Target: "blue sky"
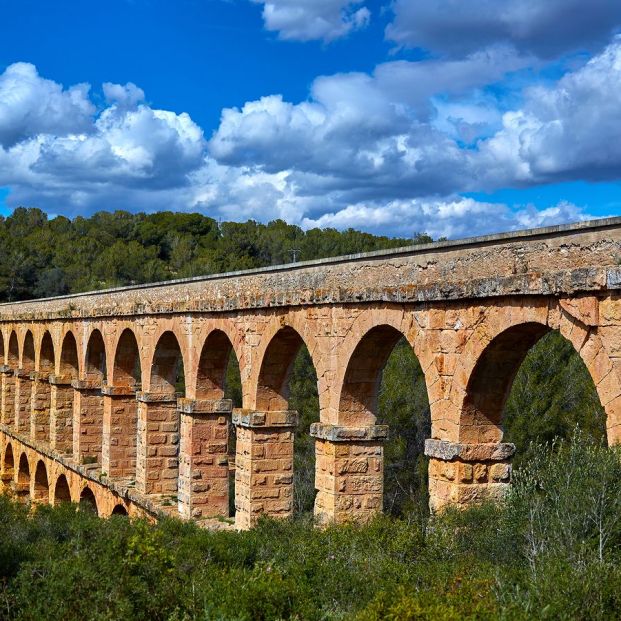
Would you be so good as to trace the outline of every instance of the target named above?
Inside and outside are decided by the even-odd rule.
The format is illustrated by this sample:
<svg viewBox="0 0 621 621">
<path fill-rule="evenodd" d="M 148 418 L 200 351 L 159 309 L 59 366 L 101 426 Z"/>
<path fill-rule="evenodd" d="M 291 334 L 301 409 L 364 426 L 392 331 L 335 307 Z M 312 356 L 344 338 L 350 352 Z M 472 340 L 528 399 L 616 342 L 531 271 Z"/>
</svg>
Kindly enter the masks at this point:
<svg viewBox="0 0 621 621">
<path fill-rule="evenodd" d="M 404 237 L 419 231 L 452 237 L 621 214 L 621 38 L 621 4 L 616 0 L 592 0 L 587 11 L 579 0 L 507 0 L 501 3 L 490 0 L 391 0 L 109 0 L 105 4 L 85 0 L 0 0 L 0 212 L 7 213 L 18 205 L 37 206 L 52 214 L 87 215 L 99 209 L 198 211 L 221 219 L 283 219 L 307 228 L 318 226 L 350 227 Z"/>
</svg>

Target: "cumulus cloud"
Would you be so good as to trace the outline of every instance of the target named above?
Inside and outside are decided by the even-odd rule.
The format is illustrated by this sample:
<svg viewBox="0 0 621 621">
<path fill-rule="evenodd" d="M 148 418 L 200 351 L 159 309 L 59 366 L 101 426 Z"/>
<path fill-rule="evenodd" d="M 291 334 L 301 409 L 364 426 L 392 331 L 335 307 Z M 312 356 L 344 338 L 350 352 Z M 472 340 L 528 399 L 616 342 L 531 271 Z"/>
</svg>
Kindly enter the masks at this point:
<svg viewBox="0 0 621 621">
<path fill-rule="evenodd" d="M 187 114 L 154 109 L 142 103 L 145 94 L 132 83 L 123 86 L 107 83 L 103 89 L 108 106 L 98 113 L 88 97 L 89 85 L 80 85 L 65 90 L 57 83 L 41 78 L 33 66 L 20 63 L 8 67 L 0 77 L 0 185 L 11 186 L 11 203 L 33 204 L 59 212 L 77 212 L 115 204 L 128 208 L 136 204 L 147 204 L 148 200 L 140 200 L 138 195 L 151 196 L 152 204 L 162 207 L 176 191 L 179 197 L 167 206 L 183 206 L 183 187 L 188 184 L 189 174 L 203 165 L 205 142 L 202 131 Z M 166 199 L 158 200 L 159 194 L 167 194 Z"/>
<path fill-rule="evenodd" d="M 337 212 L 325 214 L 316 219 L 305 218 L 302 223 L 307 229 L 315 226 L 324 227 L 365 229 L 384 233 L 388 232 L 396 236 L 411 236 L 416 232 L 424 231 L 436 238 L 441 237 L 456 238 L 551 225 L 561 223 L 588 219 L 589 215 L 582 209 L 568 202 L 561 202 L 554 206 L 539 210 L 532 206 L 524 206 L 513 209 L 505 204 L 477 201 L 471 198 L 454 197 L 442 199 L 431 198 L 393 201 L 381 204 L 375 203 L 349 205 Z"/>
<path fill-rule="evenodd" d="M 589 210 L 564 202 L 543 209 L 478 201 L 458 195 L 467 192 L 577 178 L 598 179 L 617 178 L 621 165 L 621 40 L 615 40 L 605 51 L 555 83 L 526 90 L 519 106 L 504 114 L 480 88 L 521 67 L 527 57 L 497 45 L 462 59 L 382 63 L 372 74 L 354 73 L 320 77 L 313 83 L 309 99 L 295 104 L 275 94 L 223 111 L 220 125 L 207 142 L 200 127 L 187 115 L 150 107 L 138 85 L 104 84 L 105 105 L 96 111 L 86 85 L 66 89 L 39 76 L 33 66 L 10 66 L 0 77 L 0 85 L 14 81 L 0 101 L 0 186 L 11 187 L 10 205 L 27 204 L 70 215 L 106 208 L 195 210 L 230 220 L 281 218 L 308 228 L 315 226 L 353 227 L 380 233 L 408 236 L 417 230 L 452 237 L 542 225 L 586 218 Z M 36 113 L 37 97 L 23 98 L 20 93 L 46 90 L 58 99 L 53 108 L 64 113 L 42 117 L 21 114 L 25 100 Z"/>
<path fill-rule="evenodd" d="M 511 43 L 521 51 L 535 54 L 543 58 L 549 58 L 576 50 L 594 50 L 608 42 L 611 36 L 621 25 L 621 3 L 617 0 L 559 0 L 470 0 L 466 2 L 459 0 L 395 0 L 392 6 L 395 20 L 387 27 L 386 36 L 401 45 L 425 48 L 437 53 L 459 56 L 465 55 L 498 42 Z"/>
<path fill-rule="evenodd" d="M 89 86 L 85 84 L 79 84 L 65 90 L 60 84 L 41 78 L 32 64 L 26 63 L 16 63 L 9 66 L 0 76 L 0 146 L 6 148 L 42 133 L 52 133 L 58 136 L 89 131 L 95 109 L 88 96 Z"/>
<path fill-rule="evenodd" d="M 583 179 L 596 181 L 618 179 L 621 168 L 621 37 L 619 37 L 600 54 L 592 59 L 583 67 L 564 76 L 554 86 L 536 86 L 526 90 L 522 107 L 504 114 L 502 129 L 493 137 L 481 145 L 481 158 L 498 174 L 512 181 L 527 181 L 533 183 L 549 181 Z"/>
<path fill-rule="evenodd" d="M 279 38 L 286 40 L 308 41 L 313 40 L 321 40 L 328 42 L 342 37 L 353 31 L 363 28 L 370 22 L 371 12 L 363 5 L 363 0 L 252 0 L 252 2 L 263 5 L 263 17 L 265 26 L 268 30 L 278 32 Z"/>
</svg>

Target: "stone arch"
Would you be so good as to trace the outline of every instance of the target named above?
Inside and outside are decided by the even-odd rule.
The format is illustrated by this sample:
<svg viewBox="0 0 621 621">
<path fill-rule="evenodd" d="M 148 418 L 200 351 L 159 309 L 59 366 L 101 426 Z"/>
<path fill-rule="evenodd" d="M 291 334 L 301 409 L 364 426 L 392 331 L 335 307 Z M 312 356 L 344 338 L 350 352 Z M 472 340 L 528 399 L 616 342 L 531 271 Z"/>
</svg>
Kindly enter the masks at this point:
<svg viewBox="0 0 621 621">
<path fill-rule="evenodd" d="M 49 502 L 49 485 L 47 471 L 45 464 L 43 460 L 39 460 L 36 465 L 33 492 L 33 500 L 35 501 L 47 503 Z"/>
<path fill-rule="evenodd" d="M 159 338 L 156 345 L 152 360 L 150 372 L 150 391 L 155 393 L 166 394 L 174 394 L 178 388 L 177 384 L 181 377 L 185 380 L 185 365 L 182 350 L 177 337 L 172 331 L 166 331 Z"/>
<path fill-rule="evenodd" d="M 74 457 L 81 463 L 93 462 L 102 463 L 102 454 L 104 419 L 104 400 L 101 390 L 106 381 L 106 351 L 104 339 L 100 330 L 94 329 L 89 336 L 82 364 L 84 381 L 72 382 L 76 387 L 73 398 L 74 410 L 74 439 L 73 443 Z M 109 416 L 112 417 L 112 408 L 109 408 Z"/>
<path fill-rule="evenodd" d="M 128 512 L 124 505 L 122 504 L 119 504 L 115 505 L 110 515 L 128 516 Z"/>
<path fill-rule="evenodd" d="M 117 343 L 114 356 L 114 363 L 111 376 L 112 385 L 139 389 L 142 381 L 142 372 L 138 342 L 134 333 L 130 328 L 126 328 L 122 333 Z"/>
<path fill-rule="evenodd" d="M 230 358 L 234 354 L 239 363 L 232 341 L 224 331 L 219 329 L 214 329 L 207 337 L 203 345 L 198 363 L 195 393 L 198 399 L 224 399 L 226 373 Z"/>
<path fill-rule="evenodd" d="M 54 505 L 56 506 L 63 502 L 69 503 L 72 501 L 70 489 L 65 474 L 58 475 L 54 489 Z"/>
<path fill-rule="evenodd" d="M 35 371 L 35 360 L 36 358 L 34 337 L 31 330 L 27 330 L 24 337 L 21 354 L 19 371 L 16 375 L 15 380 L 15 421 L 17 430 L 26 435 L 30 435 L 31 431 L 31 373 Z"/>
<path fill-rule="evenodd" d="M 178 490 L 179 463 L 178 458 L 180 422 L 180 415 L 177 405 L 176 391 L 185 392 L 185 373 L 183 355 L 176 335 L 171 331 L 165 331 L 158 340 L 151 361 L 149 384 L 150 390 L 138 394 L 138 413 L 136 478 L 138 491 L 145 494 L 176 494 Z"/>
<path fill-rule="evenodd" d="M 288 409 L 289 397 L 289 379 L 295 359 L 302 346 L 306 344 L 299 332 L 293 327 L 286 325 L 280 328 L 270 339 L 263 353 L 260 363 L 255 392 L 255 401 L 257 410 L 264 411 L 283 411 Z M 312 364 L 316 367 L 314 359 Z M 312 360 L 312 350 L 308 349 L 311 353 Z"/>
<path fill-rule="evenodd" d="M 39 346 L 38 367 L 38 372 L 36 373 L 32 391 L 31 432 L 34 439 L 46 442 L 50 441 L 51 388 L 49 382 L 49 377 L 55 373 L 55 354 L 53 340 L 49 331 L 45 331 L 42 338 Z"/>
<path fill-rule="evenodd" d="M 0 333 L 0 365 L 4 365 L 5 363 L 5 345 L 4 334 L 1 330 Z"/>
<path fill-rule="evenodd" d="M 358 342 L 348 361 L 340 391 L 338 411 L 338 424 L 355 427 L 374 425 L 377 417 L 378 399 L 378 392 L 382 371 L 389 357 L 397 343 L 406 336 L 399 330 L 391 325 L 383 324 L 374 327 L 367 331 Z"/>
<path fill-rule="evenodd" d="M 529 321 L 503 327 L 481 349 L 467 378 L 460 409 L 458 436 L 459 442 L 472 443 L 488 443 L 501 442 L 503 437 L 502 414 L 517 372 L 529 351 L 541 338 L 553 329 L 550 325 L 535 321 Z M 594 347 L 593 338 L 590 345 L 583 340 L 576 349 L 576 340 L 568 338 L 567 332 L 562 323 L 559 329 L 561 335 L 572 343 L 576 351 L 582 358 L 601 399 L 602 395 L 599 389 L 603 378 L 587 351 Z M 602 354 L 601 345 L 596 349 Z"/>
<path fill-rule="evenodd" d="M 22 452 L 19 462 L 17 477 L 16 491 L 18 498 L 22 501 L 27 501 L 30 493 L 30 482 L 31 484 L 30 466 L 26 452 Z"/>
<path fill-rule="evenodd" d="M 72 331 L 67 331 L 62 341 L 59 368 L 59 374 L 72 380 L 77 379 L 79 374 L 79 362 L 77 342 Z"/>
<path fill-rule="evenodd" d="M 13 369 L 18 368 L 19 364 L 19 349 L 18 338 L 17 334 L 15 330 L 12 330 L 9 339 L 9 343 L 7 359 L 7 364 Z"/>
<path fill-rule="evenodd" d="M 15 464 L 13 448 L 11 443 L 9 442 L 6 446 L 4 453 L 3 458 L 2 470 L 4 475 L 6 475 L 7 480 L 13 480 L 15 475 Z"/>
<path fill-rule="evenodd" d="M 9 337 L 8 343 L 7 360 L 7 369 L 2 381 L 1 409 L 2 413 L 2 422 L 9 426 L 14 426 L 15 422 L 15 395 L 16 379 L 13 373 L 19 366 L 19 343 L 16 331 L 12 330 Z"/>
<path fill-rule="evenodd" d="M 57 363 L 58 373 L 54 378 L 50 378 L 51 387 L 52 408 L 50 437 L 52 445 L 58 450 L 70 454 L 73 450 L 73 420 L 74 390 L 70 382 L 78 378 L 78 353 L 76 340 L 73 332 L 67 331 L 62 340 Z"/>
<path fill-rule="evenodd" d="M 87 380 L 95 381 L 102 385 L 107 380 L 106 354 L 106 348 L 103 336 L 99 329 L 94 329 L 90 334 L 87 345 L 84 363 L 85 375 Z"/>
<path fill-rule="evenodd" d="M 95 515 L 99 515 L 96 498 L 95 495 L 89 486 L 85 486 L 80 495 L 79 504 L 80 510 L 94 513 Z"/>
<path fill-rule="evenodd" d="M 35 349 L 34 337 L 31 330 L 27 330 L 23 343 L 21 357 L 21 368 L 26 372 L 31 372 L 35 370 L 35 356 L 36 358 Z"/>
<path fill-rule="evenodd" d="M 46 377 L 55 372 L 55 354 L 53 340 L 50 332 L 46 330 L 42 337 L 39 352 L 39 372 Z"/>
</svg>

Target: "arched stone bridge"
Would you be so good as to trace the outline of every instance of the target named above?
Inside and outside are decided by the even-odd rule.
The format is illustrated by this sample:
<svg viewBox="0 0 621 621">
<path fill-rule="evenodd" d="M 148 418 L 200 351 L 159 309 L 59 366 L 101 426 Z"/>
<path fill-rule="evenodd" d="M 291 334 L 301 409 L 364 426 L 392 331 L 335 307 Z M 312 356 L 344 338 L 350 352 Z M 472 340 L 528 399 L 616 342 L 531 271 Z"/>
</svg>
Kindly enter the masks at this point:
<svg viewBox="0 0 621 621">
<path fill-rule="evenodd" d="M 422 366 L 430 404 L 433 431 L 425 447 L 430 460 L 430 496 L 433 509 L 499 495 L 510 482 L 512 446 L 502 442 L 501 412 L 513 378 L 528 349 L 547 331 L 558 330 L 573 343 L 589 370 L 606 413 L 609 443 L 621 438 L 621 218 L 467 240 L 449 242 L 172 282 L 0 305 L 1 404 L 0 445 L 2 485 L 36 502 L 81 501 L 95 503 L 101 516 L 116 512 L 157 515 L 161 510 L 196 519 L 228 514 L 228 438 L 231 421 L 237 428 L 235 487 L 236 525 L 249 528 L 259 515 L 288 516 L 292 510 L 293 433 L 297 415 L 288 406 L 288 374 L 301 344 L 307 345 L 317 373 L 321 422 L 312 426 L 316 449 L 316 515 L 323 521 L 365 519 L 382 508 L 384 426 L 376 424 L 377 394 L 382 368 L 395 344 L 405 336 Z M 231 350 L 239 360 L 244 408 L 231 413 L 231 402 L 224 398 L 224 377 Z M 178 372 L 183 371 L 185 395 L 176 394 Z"/>
</svg>

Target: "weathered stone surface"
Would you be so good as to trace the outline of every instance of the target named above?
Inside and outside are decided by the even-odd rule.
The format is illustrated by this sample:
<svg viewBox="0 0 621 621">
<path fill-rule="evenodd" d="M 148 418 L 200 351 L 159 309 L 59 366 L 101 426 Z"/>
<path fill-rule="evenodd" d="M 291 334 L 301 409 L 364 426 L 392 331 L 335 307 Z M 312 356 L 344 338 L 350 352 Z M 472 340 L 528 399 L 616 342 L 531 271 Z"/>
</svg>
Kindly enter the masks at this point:
<svg viewBox="0 0 621 621">
<path fill-rule="evenodd" d="M 509 459 L 514 455 L 516 448 L 514 444 L 508 443 L 497 443 L 475 444 L 456 443 L 439 440 L 427 439 L 425 442 L 425 454 L 426 456 L 447 461 L 458 459 L 465 461 L 503 461 Z"/>
<path fill-rule="evenodd" d="M 388 436 L 388 425 L 375 425 L 367 427 L 346 427 L 334 425 L 318 423 L 311 423 L 310 435 L 319 439 L 328 440 L 332 442 L 371 441 L 385 440 Z"/>
</svg>

